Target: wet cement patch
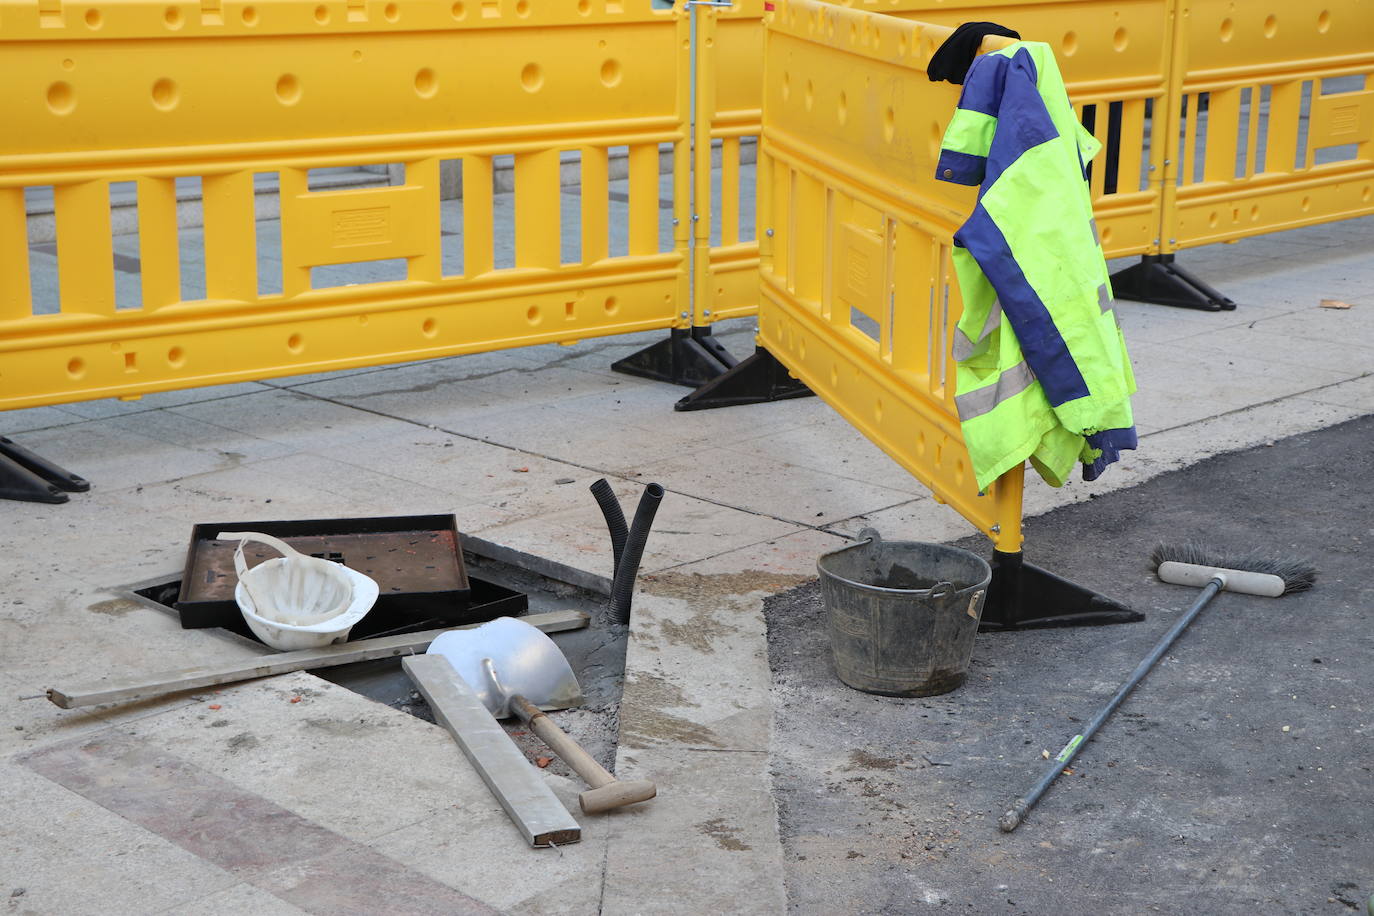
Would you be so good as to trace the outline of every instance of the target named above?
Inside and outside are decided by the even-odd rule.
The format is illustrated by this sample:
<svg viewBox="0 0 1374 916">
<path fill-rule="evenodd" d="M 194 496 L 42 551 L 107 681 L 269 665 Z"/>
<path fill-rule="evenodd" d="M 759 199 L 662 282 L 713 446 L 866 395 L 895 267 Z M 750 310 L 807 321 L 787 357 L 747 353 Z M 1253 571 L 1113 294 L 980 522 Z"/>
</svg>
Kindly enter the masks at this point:
<svg viewBox="0 0 1374 916">
<path fill-rule="evenodd" d="M 980 913 L 1134 914 L 1147 913 L 1344 914 L 1374 892 L 1374 707 L 1369 686 L 1374 663 L 1374 488 L 1374 416 L 1204 463 L 1027 521 L 1027 559 L 1146 612 L 1146 622 L 1109 627 L 980 634 L 966 685 L 946 696 L 910 699 L 871 696 L 842 686 L 830 667 L 820 592 L 814 582 L 766 602 L 775 709 L 773 765 L 791 908 L 797 912 L 890 913 L 945 907 Z M 1154 544 L 1190 538 L 1229 552 L 1259 547 L 1284 557 L 1309 557 L 1320 570 L 1315 590 L 1278 599 L 1222 594 L 1211 604 L 1012 835 L 1000 833 L 995 822 L 1012 800 L 1032 787 L 1046 763 L 1089 720 L 1197 593 L 1157 582 L 1146 561 Z M 986 541 L 972 537 L 959 545 L 986 554 Z M 889 537 L 918 539 L 920 533 L 891 531 Z"/>
</svg>

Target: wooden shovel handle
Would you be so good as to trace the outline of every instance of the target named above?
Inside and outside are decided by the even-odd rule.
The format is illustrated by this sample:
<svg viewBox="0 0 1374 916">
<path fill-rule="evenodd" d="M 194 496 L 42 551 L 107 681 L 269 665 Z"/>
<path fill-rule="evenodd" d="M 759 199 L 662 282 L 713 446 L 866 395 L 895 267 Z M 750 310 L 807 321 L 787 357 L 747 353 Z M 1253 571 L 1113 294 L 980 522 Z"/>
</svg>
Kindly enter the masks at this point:
<svg viewBox="0 0 1374 916">
<path fill-rule="evenodd" d="M 590 786 L 596 790 L 615 781 L 615 777 L 604 768 L 579 745 L 548 718 L 546 714 L 520 695 L 511 699 L 511 706 L 522 719 L 526 720 L 531 730 Z"/>
</svg>

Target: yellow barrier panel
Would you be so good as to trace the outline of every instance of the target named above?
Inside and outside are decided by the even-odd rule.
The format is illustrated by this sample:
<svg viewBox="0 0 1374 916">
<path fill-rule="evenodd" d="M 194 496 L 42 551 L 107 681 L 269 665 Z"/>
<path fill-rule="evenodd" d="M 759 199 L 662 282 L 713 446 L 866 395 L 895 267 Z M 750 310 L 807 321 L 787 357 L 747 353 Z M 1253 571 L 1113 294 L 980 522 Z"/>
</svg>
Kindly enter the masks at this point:
<svg viewBox="0 0 1374 916">
<path fill-rule="evenodd" d="M 1363 0 L 1330 0 L 1310 7 L 1258 2 L 1236 4 L 1219 0 L 1188 0 L 1187 15 L 1179 20 L 1176 40 L 1179 50 L 1179 101 L 1170 109 L 1176 122 L 1169 135 L 1181 140 L 1172 161 L 1162 236 L 1165 251 L 1374 213 L 1374 6 Z"/>
<path fill-rule="evenodd" d="M 1004 476 L 984 494 L 978 491 L 957 418 L 951 342 L 961 305 L 951 261 L 952 235 L 973 207 L 975 190 L 934 180 L 942 133 L 957 103 L 958 88 L 928 81 L 923 65 L 951 30 L 804 0 L 780 3 L 766 34 L 764 119 L 760 166 L 761 213 L 767 214 L 762 248 L 760 340 L 787 368 L 940 498 L 992 538 L 999 551 L 1014 553 L 1021 547 L 1022 470 Z M 992 48 L 1009 42 L 990 39 Z"/>
<path fill-rule="evenodd" d="M 108 397 L 687 325 L 689 63 L 686 16 L 641 2 L 538 4 L 525 0 L 262 0 L 252 3 L 0 1 L 0 123 L 7 125 L 0 146 L 0 410 Z M 388 186 L 329 190 L 316 169 L 388 166 L 394 178 Z M 112 221 L 112 197 L 122 193 L 136 205 L 136 238 Z M 675 161 L 671 213 L 660 208 L 660 159 Z M 27 226 L 25 203 L 51 198 L 48 230 Z M 196 205 L 203 220 L 203 234 L 180 230 Z M 506 262 L 497 233 L 513 231 L 514 261 Z M 626 163 L 628 193 L 616 189 L 613 170 Z M 200 205 L 189 199 L 188 182 L 200 184 Z M 461 202 L 442 192 L 461 180 Z M 280 214 L 280 236 L 265 222 Z"/>
</svg>

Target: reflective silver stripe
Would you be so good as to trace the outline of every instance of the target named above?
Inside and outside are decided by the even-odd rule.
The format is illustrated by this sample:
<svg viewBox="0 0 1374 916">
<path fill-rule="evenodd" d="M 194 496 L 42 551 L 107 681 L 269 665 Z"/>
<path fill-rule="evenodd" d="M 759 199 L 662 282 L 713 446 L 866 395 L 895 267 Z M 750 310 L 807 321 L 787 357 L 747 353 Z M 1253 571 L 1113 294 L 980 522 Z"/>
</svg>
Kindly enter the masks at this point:
<svg viewBox="0 0 1374 916">
<path fill-rule="evenodd" d="M 970 358 L 973 354 L 976 348 L 984 342 L 1000 324 L 1002 313 L 1001 300 L 995 299 L 991 307 L 983 328 L 977 341 L 970 340 L 962 330 L 956 327 L 954 335 L 953 348 L 953 355 L 957 362 Z"/>
<path fill-rule="evenodd" d="M 1098 286 L 1098 294 L 1100 310 L 1105 313 L 1113 308 L 1113 300 L 1105 283 Z"/>
<path fill-rule="evenodd" d="M 1095 242 L 1100 244 L 1100 238 L 1095 219 L 1090 218 L 1089 222 L 1089 226 Z"/>
<path fill-rule="evenodd" d="M 961 421 L 967 421 L 990 412 L 1000 404 L 1025 390 L 1035 381 L 1035 377 L 1029 366 L 1024 361 L 1001 372 L 997 382 L 956 397 L 956 406 Z"/>
</svg>

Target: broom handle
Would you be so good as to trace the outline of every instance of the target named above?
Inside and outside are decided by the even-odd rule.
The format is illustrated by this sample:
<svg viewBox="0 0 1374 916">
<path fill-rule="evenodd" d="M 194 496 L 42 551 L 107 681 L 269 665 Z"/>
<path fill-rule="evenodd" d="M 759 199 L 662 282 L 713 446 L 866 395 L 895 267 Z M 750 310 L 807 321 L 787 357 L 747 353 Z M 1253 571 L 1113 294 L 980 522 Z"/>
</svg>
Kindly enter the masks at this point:
<svg viewBox="0 0 1374 916">
<path fill-rule="evenodd" d="M 1162 637 L 1148 656 L 1138 664 L 1128 679 L 1121 685 L 1108 703 L 1097 714 L 1082 733 L 1072 738 L 1052 761 L 1049 767 L 1032 790 L 1015 801 L 1010 809 L 999 819 L 999 826 L 1003 832 L 1011 832 L 1019 825 L 1045 792 L 1137 685 L 1141 682 L 1161 657 L 1200 613 L 1223 586 L 1223 580 L 1218 577 L 1210 580 L 1192 606 Z"/>
</svg>

